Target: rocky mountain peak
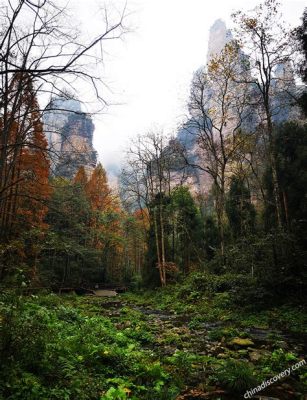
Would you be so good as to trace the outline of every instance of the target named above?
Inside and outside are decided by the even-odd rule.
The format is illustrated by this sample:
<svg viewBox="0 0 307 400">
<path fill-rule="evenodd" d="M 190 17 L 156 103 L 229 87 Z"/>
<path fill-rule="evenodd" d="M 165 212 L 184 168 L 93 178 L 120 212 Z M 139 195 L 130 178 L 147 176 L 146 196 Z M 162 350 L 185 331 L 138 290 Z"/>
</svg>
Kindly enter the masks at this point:
<svg viewBox="0 0 307 400">
<path fill-rule="evenodd" d="M 207 64 L 211 59 L 212 57 L 220 53 L 226 44 L 232 39 L 232 35 L 230 30 L 228 30 L 224 21 L 220 19 L 217 19 L 211 27 L 209 31 L 208 51 L 207 54 Z"/>
<path fill-rule="evenodd" d="M 89 173 L 96 165 L 97 154 L 93 147 L 93 133 L 95 128 L 90 115 L 86 113 L 82 110 L 82 104 L 79 100 L 63 97 L 57 97 L 51 100 L 44 114 L 43 119 L 45 133 L 51 150 L 51 161 L 52 171 L 55 176 L 60 176 L 68 178 L 72 178 L 76 173 L 80 166 L 84 166 Z"/>
</svg>

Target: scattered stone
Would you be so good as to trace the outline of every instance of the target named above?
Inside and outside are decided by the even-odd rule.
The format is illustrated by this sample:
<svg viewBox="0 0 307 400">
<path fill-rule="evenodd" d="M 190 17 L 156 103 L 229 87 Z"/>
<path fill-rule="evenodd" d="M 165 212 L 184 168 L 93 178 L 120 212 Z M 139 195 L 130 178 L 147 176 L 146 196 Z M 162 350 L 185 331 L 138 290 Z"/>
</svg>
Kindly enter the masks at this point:
<svg viewBox="0 0 307 400">
<path fill-rule="evenodd" d="M 243 356 L 248 354 L 248 349 L 241 349 L 237 350 L 237 352 L 238 354 L 243 355 Z"/>
<path fill-rule="evenodd" d="M 224 351 L 224 348 L 220 346 L 213 346 L 211 350 L 212 350 L 213 354 L 216 355 Z"/>
<path fill-rule="evenodd" d="M 216 357 L 219 358 L 225 359 L 228 358 L 228 355 L 224 353 L 219 353 L 219 355 L 218 353 Z"/>
<path fill-rule="evenodd" d="M 286 383 L 284 383 L 280 386 L 284 389 L 287 390 L 292 390 L 292 386 Z"/>
<path fill-rule="evenodd" d="M 249 353 L 249 357 L 250 361 L 255 362 L 259 361 L 261 357 L 262 356 L 260 352 L 256 351 L 251 352 Z"/>
<path fill-rule="evenodd" d="M 193 389 L 191 390 L 185 391 L 185 392 L 177 397 L 176 400 L 181 400 L 200 399 L 207 399 L 216 398 L 225 394 L 226 392 L 223 390 L 218 390 L 207 392 L 197 389 Z"/>
<path fill-rule="evenodd" d="M 280 348 L 284 350 L 288 350 L 289 348 L 288 344 L 284 341 L 278 341 L 274 344 Z"/>
</svg>

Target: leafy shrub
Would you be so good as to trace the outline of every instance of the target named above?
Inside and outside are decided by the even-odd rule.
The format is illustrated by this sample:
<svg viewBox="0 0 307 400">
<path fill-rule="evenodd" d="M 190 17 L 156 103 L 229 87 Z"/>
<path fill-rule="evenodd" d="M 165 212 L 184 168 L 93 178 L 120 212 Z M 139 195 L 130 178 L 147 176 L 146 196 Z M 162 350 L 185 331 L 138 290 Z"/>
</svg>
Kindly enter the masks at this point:
<svg viewBox="0 0 307 400">
<path fill-rule="evenodd" d="M 129 286 L 130 290 L 134 291 L 138 291 L 142 288 L 143 284 L 143 279 L 141 274 L 133 274 L 129 283 Z"/>
<path fill-rule="evenodd" d="M 177 296 L 178 300 L 183 298 L 189 301 L 199 300 L 205 297 L 211 298 L 215 297 L 218 306 L 225 308 L 229 307 L 232 304 L 242 304 L 242 301 L 250 300 L 253 304 L 256 300 L 257 304 L 264 296 L 267 300 L 267 294 L 258 284 L 257 280 L 248 275 L 228 273 L 221 275 L 216 275 L 208 273 L 194 273 L 189 276 L 186 282 L 183 286 L 178 288 Z"/>
<path fill-rule="evenodd" d="M 221 385 L 226 388 L 233 393 L 243 394 L 247 390 L 253 387 L 257 384 L 256 380 L 253 374 L 253 369 L 245 362 L 230 359 L 222 363 L 216 370 L 215 377 Z"/>
<path fill-rule="evenodd" d="M 284 350 L 279 348 L 279 349 L 274 350 L 269 356 L 264 358 L 262 362 L 263 368 L 263 372 L 269 374 L 283 370 L 287 368 L 292 364 L 296 363 L 297 362 L 297 358 L 293 353 L 284 351 Z"/>
</svg>

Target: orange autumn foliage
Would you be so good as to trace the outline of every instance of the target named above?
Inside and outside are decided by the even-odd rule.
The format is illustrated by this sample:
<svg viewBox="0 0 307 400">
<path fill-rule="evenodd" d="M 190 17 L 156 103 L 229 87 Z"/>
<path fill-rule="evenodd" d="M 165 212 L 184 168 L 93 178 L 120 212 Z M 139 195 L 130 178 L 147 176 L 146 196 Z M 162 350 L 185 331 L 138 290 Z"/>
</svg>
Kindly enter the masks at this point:
<svg viewBox="0 0 307 400">
<path fill-rule="evenodd" d="M 18 98 L 19 102 L 17 111 L 13 112 L 13 108 L 9 115 L 12 121 L 9 126 L 9 132 L 7 149 L 6 154 L 6 162 L 4 171 L 7 188 L 4 199 L 1 204 L 2 212 L 2 217 L 1 224 L 8 236 L 14 234 L 34 228 L 45 228 L 44 219 L 48 210 L 46 203 L 50 196 L 51 190 L 48 180 L 49 176 L 49 169 L 50 165 L 47 152 L 48 145 L 43 130 L 43 126 L 40 117 L 39 107 L 31 78 L 26 74 L 16 74 L 11 83 L 11 90 L 13 94 L 19 89 L 21 92 Z"/>
<path fill-rule="evenodd" d="M 49 168 L 50 164 L 46 154 L 47 142 L 42 130 L 41 124 L 37 124 L 33 132 L 30 146 L 23 149 L 20 157 L 20 161 L 19 165 L 20 171 L 19 175 L 22 177 L 22 181 L 18 185 L 19 196 L 18 197 L 16 213 L 20 223 L 22 222 L 28 228 L 47 228 L 44 219 L 48 211 L 47 202 L 51 193 L 51 188 L 49 184 Z"/>
<path fill-rule="evenodd" d="M 110 206 L 112 209 L 112 204 L 113 200 L 110 188 L 109 187 L 107 179 L 106 172 L 100 163 L 99 163 L 94 170 L 86 186 L 86 190 L 87 196 L 90 202 L 92 209 L 98 211 L 106 211 Z"/>
<path fill-rule="evenodd" d="M 88 183 L 87 175 L 86 174 L 85 169 L 82 165 L 78 170 L 76 175 L 74 178 L 73 182 L 76 184 L 78 184 L 85 189 Z"/>
<path fill-rule="evenodd" d="M 89 244 L 101 253 L 106 276 L 113 280 L 119 280 L 122 273 L 122 261 L 124 249 L 123 238 L 124 238 L 123 225 L 124 216 L 120 206 L 120 201 L 114 194 L 109 186 L 106 173 L 101 164 L 97 164 L 90 177 L 87 177 L 86 172 L 83 167 L 79 168 L 73 182 L 82 188 L 89 203 L 91 211 L 89 221 L 90 239 Z"/>
</svg>

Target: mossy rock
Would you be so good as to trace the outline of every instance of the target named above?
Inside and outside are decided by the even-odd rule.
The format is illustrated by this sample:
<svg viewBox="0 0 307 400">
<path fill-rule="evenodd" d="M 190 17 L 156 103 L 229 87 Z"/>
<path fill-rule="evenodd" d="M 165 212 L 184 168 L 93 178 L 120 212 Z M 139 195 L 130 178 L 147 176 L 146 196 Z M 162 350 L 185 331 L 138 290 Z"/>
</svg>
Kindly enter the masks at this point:
<svg viewBox="0 0 307 400">
<path fill-rule="evenodd" d="M 261 352 L 259 351 L 253 351 L 249 353 L 249 358 L 251 362 L 256 362 L 260 360 L 262 356 Z"/>
<path fill-rule="evenodd" d="M 248 350 L 246 349 L 240 349 L 237 351 L 240 355 L 245 356 L 248 354 Z"/>
<path fill-rule="evenodd" d="M 229 343 L 229 345 L 239 347 L 245 347 L 254 346 L 254 342 L 251 340 L 247 338 L 243 338 L 235 337 Z"/>
</svg>

